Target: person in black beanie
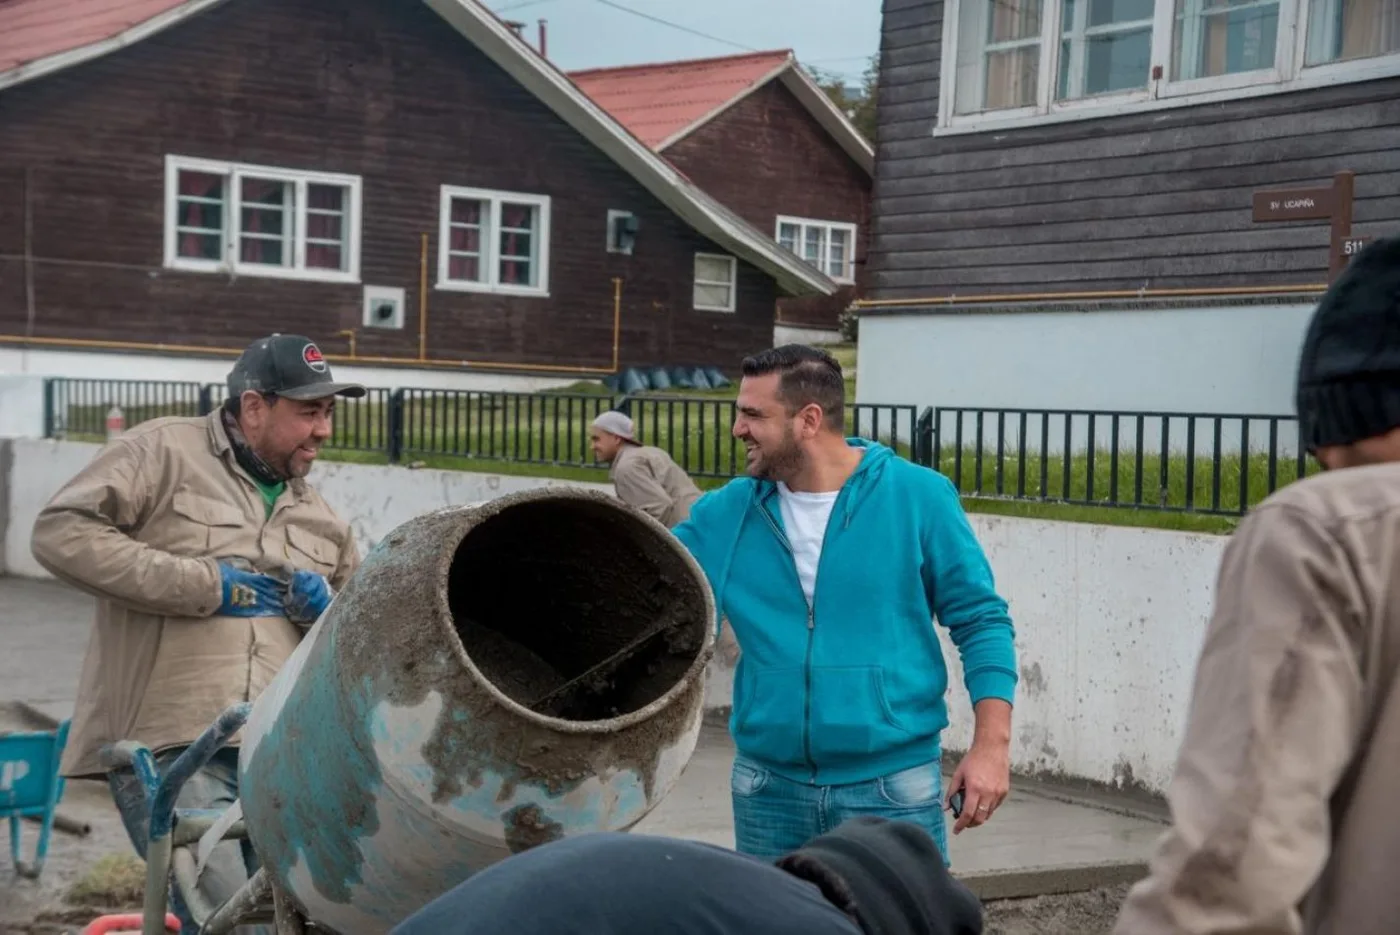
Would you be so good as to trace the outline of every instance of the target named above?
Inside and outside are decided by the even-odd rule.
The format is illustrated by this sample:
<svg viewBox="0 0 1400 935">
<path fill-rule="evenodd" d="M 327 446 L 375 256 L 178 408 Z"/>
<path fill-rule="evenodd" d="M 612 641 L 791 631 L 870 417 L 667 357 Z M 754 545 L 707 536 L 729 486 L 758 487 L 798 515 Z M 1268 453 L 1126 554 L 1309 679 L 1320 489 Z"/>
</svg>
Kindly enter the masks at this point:
<svg viewBox="0 0 1400 935">
<path fill-rule="evenodd" d="M 1113 935 L 1324 935 L 1391 935 L 1400 930 L 1400 809 L 1395 792 L 1400 783 L 1400 238 L 1388 238 L 1365 248 L 1322 297 L 1307 332 L 1299 360 L 1296 397 L 1302 445 L 1326 470 L 1279 490 L 1250 512 L 1230 539 L 1219 571 L 1215 607 L 1198 665 L 1185 735 L 1167 796 L 1173 821 L 1152 859 L 1148 876 L 1130 890 Z"/>
<path fill-rule="evenodd" d="M 1400 333 L 1400 236 L 1375 242 L 1359 253 L 1321 300 L 1308 329 L 1300 357 L 1296 400 L 1302 444 L 1327 469 L 1400 460 Z"/>
<path fill-rule="evenodd" d="M 871 817 L 852 819 L 773 863 L 701 842 L 639 834 L 600 832 L 561 839 L 514 855 L 469 878 L 394 927 L 392 935 L 740 935 L 981 935 L 983 911 L 975 896 L 950 875 L 931 835 L 913 823 Z"/>
</svg>

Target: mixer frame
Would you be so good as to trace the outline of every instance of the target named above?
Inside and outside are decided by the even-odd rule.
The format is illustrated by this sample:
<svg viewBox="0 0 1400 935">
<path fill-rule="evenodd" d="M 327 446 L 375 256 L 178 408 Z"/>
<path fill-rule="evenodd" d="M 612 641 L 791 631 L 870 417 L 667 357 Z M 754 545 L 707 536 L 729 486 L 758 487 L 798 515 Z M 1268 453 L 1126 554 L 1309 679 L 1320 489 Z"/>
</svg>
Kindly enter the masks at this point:
<svg viewBox="0 0 1400 935">
<path fill-rule="evenodd" d="M 130 767 L 142 785 L 147 822 L 146 876 L 142 916 L 142 935 L 165 935 L 168 908 L 180 919 L 180 935 L 227 935 L 240 925 L 274 924 L 277 935 L 305 935 L 307 921 L 261 867 L 237 892 L 220 906 L 210 906 L 196 887 L 208 853 L 220 842 L 247 838 L 238 803 L 227 810 L 177 808 L 175 803 L 185 782 L 209 762 L 245 724 L 253 705 L 246 702 L 231 705 L 178 757 L 164 776 L 159 775 L 152 752 L 143 744 L 125 740 L 102 751 L 106 768 Z"/>
</svg>

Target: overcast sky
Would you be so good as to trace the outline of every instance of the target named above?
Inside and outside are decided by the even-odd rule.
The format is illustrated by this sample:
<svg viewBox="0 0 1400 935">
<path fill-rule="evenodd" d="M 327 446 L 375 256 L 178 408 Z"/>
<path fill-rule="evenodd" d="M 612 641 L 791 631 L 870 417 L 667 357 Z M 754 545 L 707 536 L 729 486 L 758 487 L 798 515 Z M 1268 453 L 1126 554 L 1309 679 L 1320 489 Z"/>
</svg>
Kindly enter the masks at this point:
<svg viewBox="0 0 1400 935">
<path fill-rule="evenodd" d="M 525 36 L 535 44 L 537 19 L 547 19 L 548 57 L 564 70 L 741 53 L 745 50 L 792 48 L 803 62 L 824 70 L 846 74 L 853 83 L 864 69 L 867 59 L 879 48 L 880 0 L 486 0 L 487 5 L 505 18 L 526 22 Z M 674 25 L 663 25 L 645 17 L 668 21 Z M 705 34 L 707 38 L 687 32 L 677 26 Z"/>
</svg>

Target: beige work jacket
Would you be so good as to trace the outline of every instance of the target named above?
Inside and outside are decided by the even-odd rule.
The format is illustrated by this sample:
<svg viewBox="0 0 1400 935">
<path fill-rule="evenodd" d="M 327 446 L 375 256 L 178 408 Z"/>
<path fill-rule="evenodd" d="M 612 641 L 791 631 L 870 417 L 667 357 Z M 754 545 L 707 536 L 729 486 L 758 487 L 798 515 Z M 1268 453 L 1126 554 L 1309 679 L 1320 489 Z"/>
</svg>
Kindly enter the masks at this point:
<svg viewBox="0 0 1400 935">
<path fill-rule="evenodd" d="M 1168 795 L 1173 822 L 1151 862 L 1149 877 L 1130 890 L 1114 935 L 1392 935 L 1400 931 L 1400 463 L 1330 472 L 1288 486 L 1251 512 L 1231 539 L 1219 575 L 1215 608 L 1199 661 L 1184 741 Z"/>
<path fill-rule="evenodd" d="M 97 597 L 96 617 L 82 669 L 75 711 L 61 769 L 67 777 L 91 777 L 105 772 L 98 756 L 103 745 L 126 739 L 141 741 L 155 752 L 194 741 L 230 703 L 255 700 L 299 642 L 302 630 L 284 617 L 238 618 L 213 615 L 223 600 L 218 559 L 242 559 L 260 571 L 310 570 L 326 576 L 335 590 L 343 586 L 359 562 L 351 529 L 304 480 L 291 480 L 268 514 L 260 492 L 236 461 L 218 410 L 206 418 L 161 418 L 138 425 L 101 449 L 90 464 L 59 490 L 37 517 L 31 547 L 37 561 L 59 578 Z"/>
<path fill-rule="evenodd" d="M 652 516 L 670 529 L 688 518 L 691 507 L 701 494 L 694 482 L 664 450 L 655 447 L 624 444 L 610 466 L 610 477 L 620 500 Z"/>
</svg>

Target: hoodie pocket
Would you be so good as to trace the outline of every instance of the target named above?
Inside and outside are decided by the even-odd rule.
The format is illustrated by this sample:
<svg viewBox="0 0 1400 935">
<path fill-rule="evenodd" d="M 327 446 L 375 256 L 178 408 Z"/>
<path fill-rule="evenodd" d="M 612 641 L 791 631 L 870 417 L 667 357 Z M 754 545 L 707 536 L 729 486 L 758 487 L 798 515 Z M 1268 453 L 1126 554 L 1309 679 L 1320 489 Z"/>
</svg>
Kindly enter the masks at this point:
<svg viewBox="0 0 1400 935">
<path fill-rule="evenodd" d="M 751 669 L 741 686 L 742 694 L 736 694 L 734 737 L 737 750 L 763 763 L 786 764 L 800 764 L 805 762 L 802 738 L 806 686 L 803 667 Z"/>
<path fill-rule="evenodd" d="M 811 709 L 811 748 L 818 764 L 868 757 L 908 743 L 913 737 L 895 717 L 886 697 L 882 668 L 875 666 L 853 666 L 849 667 L 818 667 L 813 670 Z"/>
</svg>

